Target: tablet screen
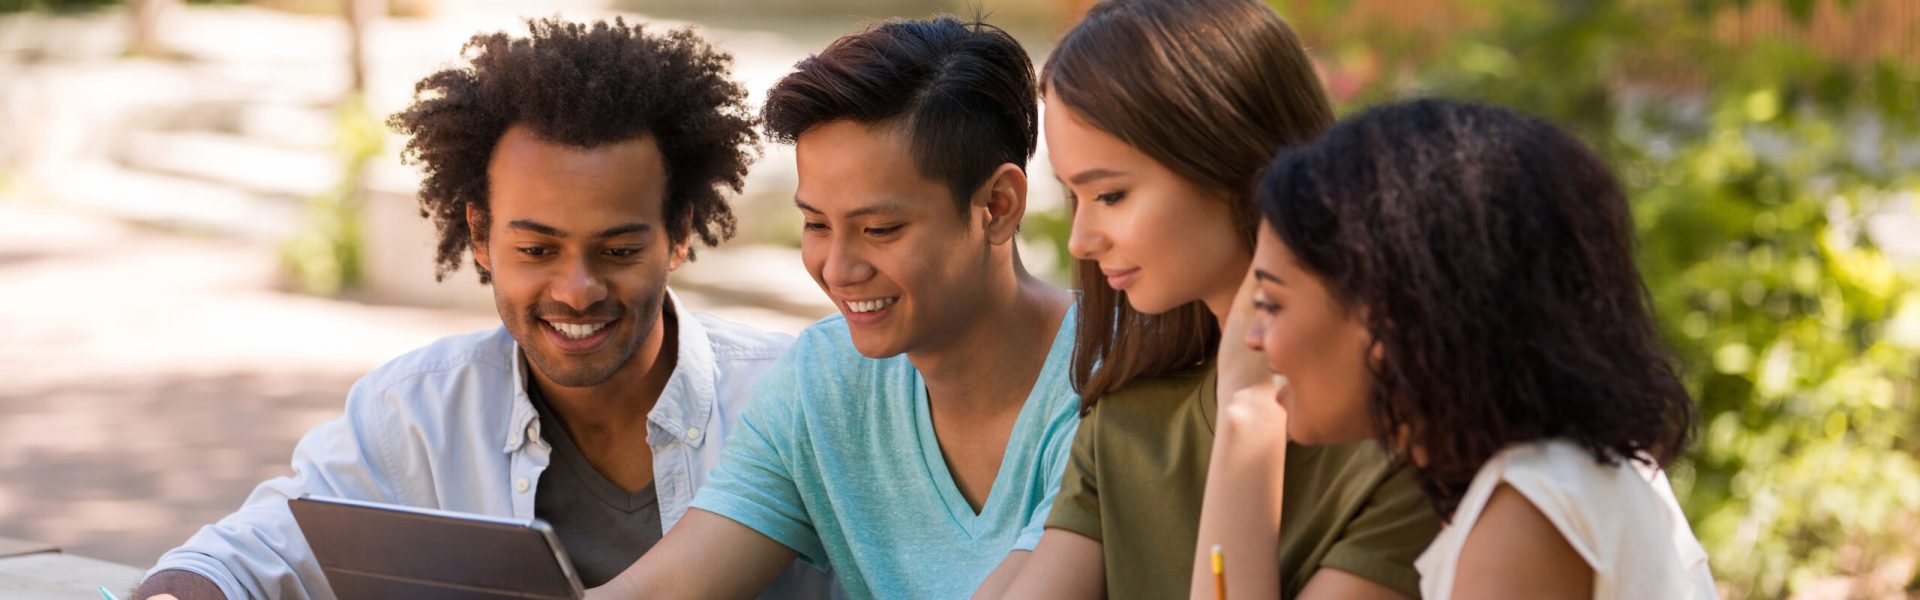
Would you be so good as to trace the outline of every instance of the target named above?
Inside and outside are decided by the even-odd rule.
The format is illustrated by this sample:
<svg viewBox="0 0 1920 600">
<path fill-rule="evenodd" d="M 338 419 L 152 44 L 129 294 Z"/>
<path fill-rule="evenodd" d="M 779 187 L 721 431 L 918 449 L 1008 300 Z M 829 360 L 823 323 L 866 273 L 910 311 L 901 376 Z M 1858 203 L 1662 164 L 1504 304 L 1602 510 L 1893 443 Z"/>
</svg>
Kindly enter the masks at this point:
<svg viewBox="0 0 1920 600">
<path fill-rule="evenodd" d="M 550 527 L 537 519 L 531 522 L 393 505 L 309 496 L 289 501 L 289 507 L 336 595 L 341 598 L 526 598 L 579 599 L 584 592 Z"/>
</svg>

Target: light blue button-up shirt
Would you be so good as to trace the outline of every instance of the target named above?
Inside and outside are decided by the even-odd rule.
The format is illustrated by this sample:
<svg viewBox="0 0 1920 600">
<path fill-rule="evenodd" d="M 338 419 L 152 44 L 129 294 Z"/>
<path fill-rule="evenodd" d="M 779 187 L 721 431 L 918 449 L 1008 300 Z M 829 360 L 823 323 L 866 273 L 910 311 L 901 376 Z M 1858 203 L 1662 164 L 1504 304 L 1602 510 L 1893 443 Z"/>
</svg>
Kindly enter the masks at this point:
<svg viewBox="0 0 1920 600">
<path fill-rule="evenodd" d="M 538 479 L 549 464 L 551 448 L 540 434 L 541 423 L 526 393 L 524 360 L 513 337 L 503 328 L 446 338 L 387 363 L 360 379 L 349 392 L 344 415 L 309 432 L 296 446 L 292 459 L 294 474 L 260 483 L 237 512 L 201 529 L 182 546 L 165 553 L 148 574 L 170 569 L 193 572 L 214 582 L 228 598 L 330 598 L 335 597 L 287 507 L 287 500 L 311 494 L 521 519 L 533 519 Z M 714 465 L 759 376 L 793 341 L 790 335 L 764 332 L 704 314 L 689 313 L 672 293 L 668 296 L 678 324 L 677 365 L 649 418 L 647 440 L 653 451 L 653 469 L 663 529 L 673 528 Z M 796 563 L 768 593 L 769 597 L 826 597 L 830 576 Z"/>
</svg>

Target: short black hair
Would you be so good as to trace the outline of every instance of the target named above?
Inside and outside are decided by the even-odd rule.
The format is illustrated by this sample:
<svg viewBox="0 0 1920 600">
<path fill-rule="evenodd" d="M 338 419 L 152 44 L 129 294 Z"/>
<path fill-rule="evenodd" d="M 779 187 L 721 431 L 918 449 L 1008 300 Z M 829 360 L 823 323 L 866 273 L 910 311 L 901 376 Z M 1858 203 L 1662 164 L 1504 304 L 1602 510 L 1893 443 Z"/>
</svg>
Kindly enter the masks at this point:
<svg viewBox="0 0 1920 600">
<path fill-rule="evenodd" d="M 618 18 L 586 24 L 550 19 L 528 20 L 529 38 L 513 38 L 502 32 L 474 36 L 462 49 L 469 65 L 438 71 L 416 84 L 414 105 L 388 119 L 389 126 L 411 137 L 402 157 L 425 166 L 420 192 L 422 215 L 431 218 L 439 231 L 436 280 L 455 270 L 474 240 L 485 241 L 485 231 L 471 232 L 465 216 L 468 205 L 488 216 L 488 166 L 496 144 L 511 125 L 527 125 L 535 135 L 549 142 L 586 148 L 634 139 L 651 133 L 659 146 L 668 178 L 664 215 L 669 240 L 677 244 L 696 234 L 709 247 L 733 236 L 736 222 L 722 190 L 741 191 L 748 165 L 759 149 L 754 117 L 745 105 L 745 88 L 728 78 L 731 56 L 716 49 L 685 27 L 657 34 Z M 483 284 L 491 278 L 475 261 Z"/>
<path fill-rule="evenodd" d="M 1603 464 L 1629 460 L 1667 465 L 1685 450 L 1696 410 L 1660 343 L 1644 284 L 1633 261 L 1633 226 L 1625 194 L 1607 165 L 1576 138 L 1542 120 L 1500 108 L 1440 100 L 1423 100 L 1372 108 L 1335 126 L 1324 139 L 1309 147 L 1280 153 L 1257 187 L 1264 219 L 1306 270 L 1323 278 L 1335 297 L 1363 317 L 1379 351 L 1370 406 L 1377 437 L 1396 449 L 1418 448 L 1425 456 L 1413 472 L 1442 518 L 1449 516 L 1482 465 L 1506 446 L 1538 440 L 1565 439 L 1581 445 Z"/>
<path fill-rule="evenodd" d="M 1038 106 L 1032 62 L 1017 41 L 999 27 L 943 15 L 929 20 L 888 20 L 839 38 L 817 54 L 802 60 L 769 91 L 762 112 L 768 137 L 789 145 L 810 128 L 840 120 L 900 127 L 909 137 L 913 161 L 922 176 L 948 184 L 963 211 L 974 191 L 1001 165 L 1011 163 L 1024 170 L 1036 146 Z"/>
</svg>

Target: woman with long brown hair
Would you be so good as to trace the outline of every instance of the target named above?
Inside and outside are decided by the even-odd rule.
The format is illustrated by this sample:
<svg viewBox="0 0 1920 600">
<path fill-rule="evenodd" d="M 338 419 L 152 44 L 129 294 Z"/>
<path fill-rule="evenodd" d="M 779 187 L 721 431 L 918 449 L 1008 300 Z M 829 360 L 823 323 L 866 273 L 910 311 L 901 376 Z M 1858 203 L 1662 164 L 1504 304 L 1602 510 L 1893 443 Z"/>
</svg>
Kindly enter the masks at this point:
<svg viewBox="0 0 1920 600">
<path fill-rule="evenodd" d="M 1044 132 L 1053 166 L 1073 196 L 1072 251 L 1081 300 L 1072 379 L 1085 412 L 1045 535 L 1031 555 L 1016 552 L 990 577 L 977 596 L 1158 598 L 1213 593 L 1212 573 L 1194 568 L 1208 559 L 1202 549 L 1220 543 L 1232 564 L 1277 564 L 1286 577 L 1263 585 L 1228 574 L 1236 597 L 1411 597 L 1417 595 L 1414 559 L 1439 527 L 1413 482 L 1374 442 L 1285 450 L 1215 436 L 1220 391 L 1242 386 L 1229 367 L 1240 344 L 1220 354 L 1222 336 L 1250 266 L 1259 219 L 1249 192 L 1257 174 L 1280 148 L 1308 143 L 1332 125 L 1333 111 L 1304 48 L 1278 14 L 1255 0 L 1109 0 L 1096 5 L 1063 39 L 1043 69 Z M 1272 486 L 1276 494 L 1219 514 L 1256 516 L 1202 523 L 1202 496 L 1219 481 Z M 1267 445 L 1285 446 L 1284 434 L 1257 429 L 1241 433 Z"/>
</svg>

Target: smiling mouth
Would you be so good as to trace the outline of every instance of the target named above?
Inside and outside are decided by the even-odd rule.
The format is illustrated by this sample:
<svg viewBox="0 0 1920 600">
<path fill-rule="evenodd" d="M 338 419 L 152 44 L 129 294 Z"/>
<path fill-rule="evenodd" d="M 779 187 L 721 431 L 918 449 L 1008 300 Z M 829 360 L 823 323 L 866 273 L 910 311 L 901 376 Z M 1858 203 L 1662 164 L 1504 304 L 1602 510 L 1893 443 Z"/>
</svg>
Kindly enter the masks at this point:
<svg viewBox="0 0 1920 600">
<path fill-rule="evenodd" d="M 866 301 L 854 301 L 850 300 L 845 302 L 849 311 L 856 313 L 867 313 L 876 312 L 885 308 L 897 301 L 898 296 Z"/>
<path fill-rule="evenodd" d="M 1137 276 L 1140 272 L 1140 267 L 1129 268 L 1131 269 L 1117 270 L 1112 270 L 1102 269 L 1102 274 L 1111 288 L 1118 289 L 1122 289 L 1128 286 Z"/>
<path fill-rule="evenodd" d="M 565 337 L 572 339 L 584 339 L 598 332 L 612 322 L 608 322 L 593 324 L 580 324 L 560 323 L 543 320 L 548 326 Z"/>
</svg>

